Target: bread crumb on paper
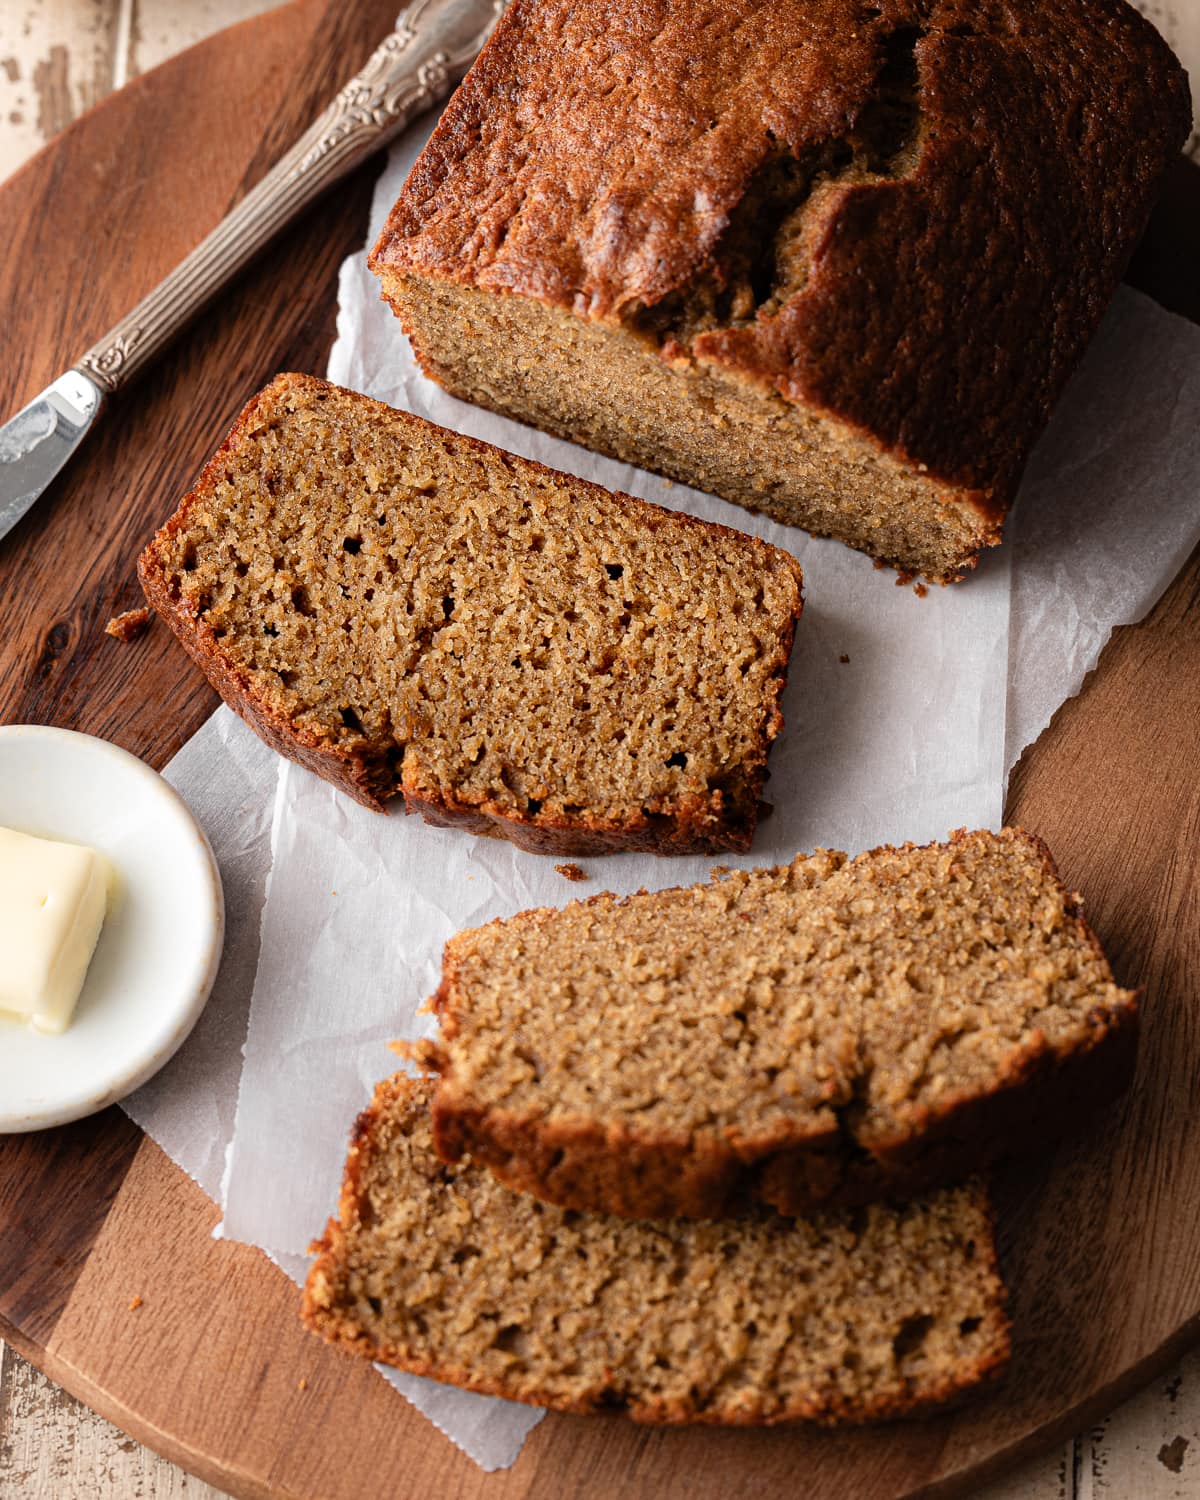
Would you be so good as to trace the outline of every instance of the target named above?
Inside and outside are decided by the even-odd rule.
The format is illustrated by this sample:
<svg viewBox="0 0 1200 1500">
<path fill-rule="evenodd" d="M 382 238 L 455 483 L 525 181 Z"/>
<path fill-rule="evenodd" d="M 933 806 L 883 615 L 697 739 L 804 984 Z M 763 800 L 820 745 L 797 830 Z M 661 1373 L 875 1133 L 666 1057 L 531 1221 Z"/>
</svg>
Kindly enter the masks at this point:
<svg viewBox="0 0 1200 1500">
<path fill-rule="evenodd" d="M 143 1298 L 139 1295 L 134 1295 L 128 1305 L 128 1311 L 135 1311 L 143 1306 Z"/>
<path fill-rule="evenodd" d="M 572 882 L 584 881 L 588 878 L 586 873 L 581 867 L 574 863 L 555 864 L 555 870 L 565 879 Z"/>
</svg>

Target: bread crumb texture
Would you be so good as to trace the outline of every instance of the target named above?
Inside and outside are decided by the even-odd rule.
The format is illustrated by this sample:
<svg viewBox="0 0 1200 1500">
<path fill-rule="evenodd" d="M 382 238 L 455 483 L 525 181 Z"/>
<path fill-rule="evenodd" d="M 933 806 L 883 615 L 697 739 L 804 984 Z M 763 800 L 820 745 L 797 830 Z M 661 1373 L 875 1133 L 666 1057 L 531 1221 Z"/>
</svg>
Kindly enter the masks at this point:
<svg viewBox="0 0 1200 1500">
<path fill-rule="evenodd" d="M 152 613 L 148 608 L 140 607 L 122 613 L 109 620 L 105 627 L 105 633 L 125 644 L 130 644 L 141 638 L 149 627 L 152 619 Z"/>
<path fill-rule="evenodd" d="M 446 1167 L 434 1153 L 429 1127 L 429 1083 L 398 1076 L 381 1085 L 356 1128 L 337 1220 L 331 1221 L 306 1285 L 303 1315 L 310 1328 L 366 1357 L 475 1390 L 568 1411 L 623 1410 L 639 1421 L 757 1424 L 810 1420 L 833 1424 L 902 1415 L 959 1397 L 1004 1368 L 1010 1346 L 986 1195 L 977 1184 L 956 1188 L 902 1208 L 879 1207 L 791 1222 L 771 1214 L 730 1221 L 651 1223 L 571 1213 L 507 1191 L 477 1165 Z"/>
<path fill-rule="evenodd" d="M 1126 1082 L 1135 1056 L 1136 996 L 1116 985 L 1101 949 L 1039 839 L 1010 830 L 957 835 L 945 844 L 880 848 L 855 858 L 820 850 L 779 869 L 727 872 L 702 885 L 533 911 L 455 936 L 448 945 L 436 1006 L 443 1036 L 427 1059 L 442 1072 L 435 1107 L 438 1147 L 451 1161 L 468 1151 L 510 1184 L 562 1204 L 641 1216 L 720 1214 L 755 1196 L 793 1213 L 825 1200 L 857 1201 L 948 1180 L 1021 1145 L 1042 1142 L 1107 1100 Z"/>
<path fill-rule="evenodd" d="M 230 438 L 140 561 L 145 590 L 225 697 L 278 749 L 306 763 L 374 807 L 399 791 L 431 820 L 502 834 L 535 849 L 571 854 L 626 847 L 675 851 L 746 848 L 752 835 L 801 598 L 801 571 L 790 555 L 751 538 L 573 479 L 311 378 L 282 375 L 247 408 Z"/>
</svg>

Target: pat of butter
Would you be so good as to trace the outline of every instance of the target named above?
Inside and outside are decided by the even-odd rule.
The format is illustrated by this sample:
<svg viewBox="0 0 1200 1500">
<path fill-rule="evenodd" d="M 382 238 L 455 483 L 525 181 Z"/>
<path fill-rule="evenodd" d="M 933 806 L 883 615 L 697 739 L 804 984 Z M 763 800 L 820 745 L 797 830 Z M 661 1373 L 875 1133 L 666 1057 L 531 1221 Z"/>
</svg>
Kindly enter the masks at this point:
<svg viewBox="0 0 1200 1500">
<path fill-rule="evenodd" d="M 104 920 L 108 900 L 109 868 L 106 860 L 90 848 L 43 839 L 0 827 L 0 1009 L 27 1018 L 37 1030 L 61 1034 L 70 1023 Z"/>
</svg>

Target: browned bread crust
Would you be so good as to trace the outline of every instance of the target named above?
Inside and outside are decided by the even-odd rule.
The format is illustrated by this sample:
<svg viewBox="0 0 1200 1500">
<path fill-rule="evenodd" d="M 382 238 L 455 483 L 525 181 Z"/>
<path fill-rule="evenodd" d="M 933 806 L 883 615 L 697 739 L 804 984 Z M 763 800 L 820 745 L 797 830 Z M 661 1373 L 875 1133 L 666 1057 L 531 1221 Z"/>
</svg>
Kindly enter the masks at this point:
<svg viewBox="0 0 1200 1500">
<path fill-rule="evenodd" d="M 569 1215 L 506 1191 L 477 1166 L 441 1167 L 429 1142 L 428 1084 L 398 1075 L 381 1083 L 353 1130 L 337 1214 L 317 1244 L 301 1307 L 307 1327 L 351 1353 L 475 1391 L 578 1414 L 619 1410 L 640 1423 L 766 1425 L 808 1421 L 832 1427 L 916 1415 L 962 1399 L 998 1377 L 1009 1360 L 1009 1333 L 987 1194 L 977 1182 L 902 1208 L 878 1208 L 793 1226 L 771 1215 L 721 1224 L 660 1226 Z"/>
<path fill-rule="evenodd" d="M 1191 129 L 1187 76 L 1151 24 L 1122 0 L 797 0 L 681 4 L 676 0 L 515 0 L 446 111 L 387 222 L 371 260 L 430 374 L 458 387 L 412 299 L 433 284 L 470 288 L 493 299 L 526 298 L 594 323 L 645 333 L 668 364 L 722 371 L 869 440 L 878 453 L 941 485 L 940 499 L 973 516 L 971 534 L 942 577 L 974 565 L 980 545 L 995 544 L 1026 459 L 1114 291 L 1144 227 L 1164 171 Z M 768 473 L 728 498 L 777 515 Z M 495 386 L 470 391 L 471 399 L 509 409 L 512 393 Z M 524 411 L 524 418 L 565 432 L 568 421 Z M 665 435 L 659 468 L 681 473 Z M 577 439 L 611 451 L 614 442 L 577 431 Z"/>
<path fill-rule="evenodd" d="M 1043 1145 L 1075 1127 L 1121 1092 L 1132 1078 L 1138 1030 L 1136 994 L 1118 987 L 1076 897 L 1065 891 L 1045 844 L 1019 829 L 1000 836 L 956 834 L 949 844 L 877 850 L 859 858 L 865 875 L 831 921 L 838 944 L 846 911 L 888 900 L 887 887 L 873 884 L 871 860 L 967 850 L 982 840 L 1012 847 L 1041 864 L 1027 958 L 1017 944 L 999 972 L 1027 962 L 1030 986 L 1058 1030 L 1026 1024 L 1014 1040 L 1005 1029 L 989 1047 L 986 1064 L 928 1097 L 921 1078 L 898 1110 L 878 1111 L 867 1107 L 868 1080 L 887 1066 L 860 1036 L 840 1070 L 850 1082 L 823 1085 L 826 1050 L 794 1086 L 798 1101 L 794 1111 L 774 1109 L 751 1125 L 733 1120 L 695 1130 L 646 1126 L 644 1097 L 630 1113 L 615 1100 L 612 1078 L 619 1065 L 580 1040 L 577 1066 L 592 1069 L 591 1108 L 559 1099 L 553 1084 L 523 1089 L 520 1106 L 496 1102 L 484 1089 L 472 1011 L 478 1003 L 462 972 L 469 955 L 475 986 L 487 972 L 461 936 L 447 945 L 442 983 L 433 1002 L 443 1028 L 443 1042 L 412 1048 L 418 1061 L 442 1074 L 433 1107 L 436 1147 L 447 1162 L 469 1157 L 487 1165 L 506 1185 L 564 1207 L 639 1217 L 720 1217 L 759 1200 L 788 1214 L 912 1195 L 979 1170 L 1003 1155 Z M 684 1052 L 714 1006 L 748 1003 L 733 977 L 716 982 L 700 969 L 705 987 L 682 1015 L 658 1014 L 649 995 L 647 1031 L 676 1038 L 690 1084 L 702 1065 Z M 546 966 L 558 1031 L 578 1013 L 582 970 L 567 947 Z M 1045 911 L 1052 912 L 1062 973 L 1088 975 L 1075 994 L 1038 989 L 1053 957 L 1031 939 Z M 603 895 L 572 906 L 613 912 L 613 945 L 645 943 L 644 930 L 621 932 L 620 908 L 656 900 L 643 894 L 620 904 Z M 544 1057 L 542 1033 L 518 1016 L 523 1055 L 555 1079 L 557 1063 Z M 953 1007 L 931 1005 L 925 1024 L 935 1033 L 965 1024 Z M 906 970 L 912 946 L 905 940 L 879 968 L 879 993 L 886 995 L 889 969 Z M 558 913 L 547 909 L 508 919 L 528 933 L 553 926 Z M 755 947 L 754 911 L 733 908 L 718 921 L 747 921 L 745 948 Z M 690 955 L 704 933 L 678 931 L 680 950 Z M 830 1089 L 830 1108 L 810 1108 L 813 1090 Z M 783 1028 L 793 1021 L 770 1010 L 761 1025 Z M 764 1078 L 755 1099 L 757 1108 L 769 1102 L 773 1086 Z M 469 1055 L 474 1083 L 462 1081 L 459 1068 Z M 672 925 L 686 909 L 673 907 L 658 919 Z M 673 1099 L 674 1076 L 661 1084 L 660 1099 Z M 867 952 L 850 946 L 855 964 L 868 964 Z M 945 970 L 945 983 L 953 995 L 956 970 Z M 783 949 L 767 956 L 782 966 L 789 958 Z M 730 1042 L 733 1068 L 744 1066 Z"/>
<path fill-rule="evenodd" d="M 193 488 L 139 559 L 139 576 L 147 598 L 224 699 L 275 750 L 330 781 L 363 805 L 382 811 L 389 797 L 402 792 L 407 810 L 421 813 L 429 823 L 503 837 L 529 851 L 574 856 L 632 849 L 667 854 L 747 849 L 753 837 L 769 747 L 782 725 L 781 701 L 796 624 L 802 609 L 802 576 L 794 558 L 754 538 L 565 476 L 462 435 L 448 433 L 416 417 L 307 376 L 282 375 L 250 401 Z M 765 688 L 745 723 L 757 726 L 749 753 L 716 784 L 667 791 L 617 815 L 601 805 L 579 805 L 566 814 L 551 803 L 535 811 L 437 782 L 394 734 L 361 732 L 336 720 L 317 720 L 278 691 L 279 672 L 248 665 L 223 626 L 220 634 L 179 564 L 195 532 L 212 554 L 240 539 L 223 536 L 207 517 L 234 464 L 261 429 L 324 402 L 337 403 L 371 423 L 394 429 L 397 444 L 431 445 L 508 468 L 534 482 L 544 476 L 567 488 L 578 503 L 599 504 L 650 542 L 663 533 L 680 541 L 698 539 L 712 570 L 738 565 L 754 571 L 756 583 L 771 572 L 790 601 L 763 630 Z M 259 499 L 268 514 L 276 499 L 265 491 Z M 698 670 L 725 670 L 715 658 Z M 241 586 L 229 567 L 228 589 Z M 565 506 L 556 524 L 570 527 Z M 271 667 L 295 665 L 283 657 Z M 581 719 L 577 735 L 589 733 Z"/>
</svg>

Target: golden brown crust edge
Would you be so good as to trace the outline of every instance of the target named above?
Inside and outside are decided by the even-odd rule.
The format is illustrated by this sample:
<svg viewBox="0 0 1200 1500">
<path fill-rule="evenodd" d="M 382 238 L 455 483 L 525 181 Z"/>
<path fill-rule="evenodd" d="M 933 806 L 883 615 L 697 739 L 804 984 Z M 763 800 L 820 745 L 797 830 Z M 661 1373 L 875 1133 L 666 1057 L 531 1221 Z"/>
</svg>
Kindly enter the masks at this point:
<svg viewBox="0 0 1200 1500">
<path fill-rule="evenodd" d="M 309 375 L 281 374 L 246 404 L 224 442 L 205 466 L 195 485 L 138 558 L 138 576 L 147 601 L 163 618 L 222 699 L 277 753 L 317 774 L 371 810 L 386 812 L 388 799 L 401 793 L 407 812 L 419 813 L 431 825 L 503 838 L 528 852 L 574 857 L 632 850 L 666 855 L 746 851 L 752 843 L 770 747 L 783 725 L 781 707 L 796 626 L 803 609 L 803 579 L 799 565 L 789 554 L 717 524 L 704 522 L 619 492 L 611 492 L 623 504 L 631 504 L 652 528 L 671 521 L 748 540 L 791 571 L 796 587 L 795 606 L 785 626 L 772 668 L 772 688 L 757 754 L 743 766 L 743 786 L 729 808 L 720 790 L 706 798 L 686 797 L 625 822 L 583 817 L 571 822 L 521 814 L 447 795 L 442 789 L 416 787 L 392 757 L 323 740 L 273 710 L 257 694 L 247 674 L 223 652 L 211 629 L 174 593 L 161 551 L 165 542 L 186 524 L 190 510 L 210 497 L 224 470 L 224 458 L 247 434 L 260 407 L 292 390 L 325 390 L 369 400 Z M 511 459 L 503 450 L 465 435 L 453 434 L 457 442 Z M 425 427 L 433 425 L 373 400 L 370 404 Z M 542 473 L 556 472 L 532 459 L 518 462 Z M 573 480 L 577 484 L 600 490 L 587 481 Z"/>
<path fill-rule="evenodd" d="M 219 695 L 273 750 L 331 782 L 364 806 L 383 811 L 391 770 L 370 758 L 320 739 L 276 713 L 256 695 L 247 675 L 226 656 L 205 620 L 194 614 L 172 588 L 162 550 L 168 540 L 186 525 L 191 509 L 209 499 L 223 473 L 225 458 L 247 434 L 260 408 L 276 395 L 317 382 L 306 376 L 282 375 L 252 397 L 239 414 L 229 434 L 205 466 L 192 489 L 140 555 L 137 566 L 139 580 L 149 605 L 163 617 L 189 656 L 198 665 Z"/>
<path fill-rule="evenodd" d="M 339 1201 L 338 1217 L 329 1219 L 323 1237 L 309 1248 L 315 1256 L 302 1293 L 301 1319 L 310 1330 L 349 1353 L 471 1391 L 577 1415 L 619 1412 L 636 1422 L 647 1425 L 777 1426 L 803 1422 L 826 1426 L 858 1425 L 920 1416 L 944 1410 L 976 1394 L 1002 1377 L 1011 1356 L 1011 1321 L 1005 1311 L 998 1311 L 993 1349 L 973 1365 L 918 1394 L 862 1404 L 850 1402 L 833 1393 L 824 1401 L 800 1403 L 764 1417 L 745 1406 L 696 1408 L 682 1403 L 634 1402 L 615 1408 L 610 1393 L 601 1391 L 589 1398 L 567 1403 L 549 1392 L 520 1392 L 448 1361 L 432 1360 L 391 1342 L 376 1342 L 338 1309 L 337 1298 L 347 1237 L 362 1221 L 368 1160 L 392 1099 L 412 1093 L 413 1080 L 400 1074 L 378 1084 L 372 1102 L 358 1117 L 354 1125 Z M 978 1248 L 1003 1301 L 1004 1290 L 992 1231 Z M 989 1231 L 994 1230 L 994 1209 L 988 1200 Z"/>
<path fill-rule="evenodd" d="M 423 1046 L 419 1061 L 441 1074 L 432 1107 L 435 1144 L 444 1161 L 456 1162 L 466 1155 L 487 1165 L 504 1185 L 565 1208 L 637 1218 L 719 1218 L 763 1201 L 786 1215 L 911 1196 L 958 1180 L 1001 1159 L 1068 1134 L 1124 1091 L 1133 1077 L 1138 1037 L 1137 992 L 1123 991 L 1121 1004 L 1092 1011 L 1083 1040 L 1070 1048 L 1052 1048 L 1038 1032 L 1010 1054 L 991 1091 L 951 1096 L 937 1109 L 915 1112 L 907 1131 L 891 1139 L 859 1142 L 843 1117 L 830 1129 L 817 1132 L 785 1127 L 739 1142 L 648 1132 L 587 1119 L 551 1122 L 472 1104 L 443 1072 L 449 1058 L 438 1046 Z M 432 1003 L 445 1031 L 453 1035 L 458 967 L 451 942 L 446 949 L 442 982 Z M 1059 881 L 1058 869 L 1043 840 L 1023 830 L 1013 829 L 1040 857 L 1047 877 Z M 1103 959 L 1101 945 L 1074 902 L 1066 909 L 1079 937 Z"/>
</svg>

